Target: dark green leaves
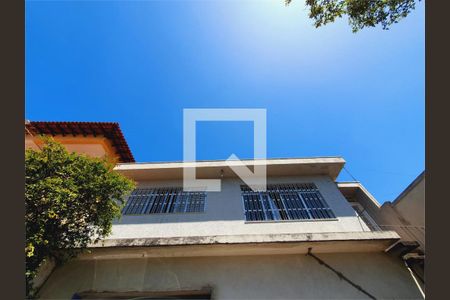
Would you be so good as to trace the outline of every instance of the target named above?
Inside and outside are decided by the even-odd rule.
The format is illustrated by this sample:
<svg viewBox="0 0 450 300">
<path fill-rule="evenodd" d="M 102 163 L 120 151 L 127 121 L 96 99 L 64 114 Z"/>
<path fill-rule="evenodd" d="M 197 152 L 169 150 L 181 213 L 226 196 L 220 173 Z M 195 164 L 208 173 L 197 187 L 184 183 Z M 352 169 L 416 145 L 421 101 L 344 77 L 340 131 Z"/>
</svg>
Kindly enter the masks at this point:
<svg viewBox="0 0 450 300">
<path fill-rule="evenodd" d="M 31 282 L 35 275 L 37 270 L 45 259 L 50 259 L 58 263 L 62 263 L 78 254 L 90 243 L 103 238 L 110 233 L 113 219 L 119 217 L 125 194 L 133 189 L 135 183 L 112 170 L 114 166 L 105 160 L 92 158 L 74 153 L 68 153 L 62 145 L 50 139 L 46 139 L 45 144 L 42 151 L 26 150 L 26 184 L 25 195 L 26 213 L 25 217 L 27 241 L 25 247 L 26 261 L 27 295 L 31 290 Z"/>
<path fill-rule="evenodd" d="M 379 24 L 385 29 L 389 29 L 390 26 L 408 15 L 415 7 L 416 0 L 306 0 L 306 5 L 309 9 L 309 17 L 314 20 L 315 27 L 319 27 L 335 21 L 336 18 L 340 18 L 344 15 L 348 15 L 349 23 L 354 33 L 365 27 L 374 27 Z M 285 3 L 288 4 L 293 0 L 286 0 Z"/>
</svg>

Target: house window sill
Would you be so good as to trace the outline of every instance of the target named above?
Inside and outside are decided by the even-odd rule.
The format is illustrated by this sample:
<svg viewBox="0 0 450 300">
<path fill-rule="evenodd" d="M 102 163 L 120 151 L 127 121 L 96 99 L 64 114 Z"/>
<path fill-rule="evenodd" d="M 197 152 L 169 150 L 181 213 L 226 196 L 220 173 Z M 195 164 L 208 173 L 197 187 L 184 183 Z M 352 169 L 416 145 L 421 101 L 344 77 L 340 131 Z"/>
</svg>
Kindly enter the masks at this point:
<svg viewBox="0 0 450 300">
<path fill-rule="evenodd" d="M 314 222 L 312 223 L 320 222 L 339 221 L 337 218 L 334 218 L 330 219 L 304 219 L 286 220 L 271 220 L 253 221 L 244 221 L 245 224 L 251 224 L 270 223 L 284 223 L 303 222 Z"/>
</svg>

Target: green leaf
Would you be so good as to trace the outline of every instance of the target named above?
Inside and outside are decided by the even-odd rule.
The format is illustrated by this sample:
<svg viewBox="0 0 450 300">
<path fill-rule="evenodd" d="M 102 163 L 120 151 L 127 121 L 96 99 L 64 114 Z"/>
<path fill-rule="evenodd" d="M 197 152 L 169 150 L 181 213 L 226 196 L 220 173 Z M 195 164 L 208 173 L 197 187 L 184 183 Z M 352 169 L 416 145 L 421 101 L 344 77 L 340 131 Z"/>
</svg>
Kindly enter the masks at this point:
<svg viewBox="0 0 450 300">
<path fill-rule="evenodd" d="M 111 232 L 112 221 L 120 216 L 124 196 L 133 189 L 135 183 L 113 170 L 114 166 L 105 159 L 92 158 L 74 153 L 68 153 L 64 147 L 50 138 L 45 137 L 42 151 L 27 149 L 25 155 L 25 200 L 26 212 L 25 216 L 26 234 L 26 270 L 27 296 L 32 297 L 33 293 L 32 282 L 40 265 L 47 259 L 51 259 L 59 264 L 63 263 L 84 251 L 89 243 L 105 237 Z"/>
</svg>

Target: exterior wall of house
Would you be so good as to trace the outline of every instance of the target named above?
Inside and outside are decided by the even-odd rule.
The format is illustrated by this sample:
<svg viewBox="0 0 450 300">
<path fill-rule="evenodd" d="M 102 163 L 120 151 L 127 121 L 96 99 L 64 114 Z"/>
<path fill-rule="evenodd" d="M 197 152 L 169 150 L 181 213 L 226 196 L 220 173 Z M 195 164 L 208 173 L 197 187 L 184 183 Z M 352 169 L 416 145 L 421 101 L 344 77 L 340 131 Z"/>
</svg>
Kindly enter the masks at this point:
<svg viewBox="0 0 450 300">
<path fill-rule="evenodd" d="M 393 202 L 386 202 L 382 205 L 378 214 L 376 217 L 382 225 L 392 225 L 425 226 L 425 179 L 424 177 L 408 190 L 396 200 Z"/>
<path fill-rule="evenodd" d="M 107 157 L 113 160 L 120 159 L 116 153 L 112 144 L 107 138 L 99 136 L 96 137 L 92 136 L 65 136 L 57 135 L 52 138 L 57 141 L 64 145 L 69 152 L 73 152 L 88 155 L 92 157 Z M 25 135 L 25 147 L 26 149 L 30 148 L 38 151 L 43 142 L 38 139 L 29 135 Z"/>
<path fill-rule="evenodd" d="M 409 225 L 418 226 L 425 226 L 425 177 L 423 177 L 412 189 L 401 198 L 397 200 L 394 204 L 396 210 Z"/>
<path fill-rule="evenodd" d="M 200 289 L 204 287 L 212 287 L 212 299 L 368 299 L 368 297 L 340 278 L 334 273 L 309 256 L 299 255 L 242 256 L 212 257 L 156 258 L 101 260 L 76 260 L 56 269 L 40 292 L 41 299 L 70 299 L 74 293 L 91 290 L 124 292 L 129 291 L 164 291 Z M 400 261 L 383 253 L 353 253 L 351 254 L 317 254 L 321 259 L 378 299 L 423 299 L 407 270 Z"/>
<path fill-rule="evenodd" d="M 378 211 L 371 212 L 372 216 L 380 226 L 382 230 L 395 230 L 401 237 L 405 241 L 415 241 L 419 243 L 421 251 L 425 252 L 425 177 L 421 174 L 415 183 L 413 181 L 413 185 L 409 187 L 393 202 L 385 202 Z"/>
<path fill-rule="evenodd" d="M 356 216 L 355 212 L 331 178 L 324 176 L 300 177 L 268 177 L 268 183 L 306 183 L 311 182 L 315 183 L 325 200 L 336 215 L 337 220 L 316 221 L 312 220 L 304 221 L 258 222 L 246 222 L 245 219 L 240 187 L 240 179 L 222 179 L 222 192 L 207 192 L 205 213 L 189 213 L 138 215 L 125 215 L 113 225 L 113 232 L 109 239 L 134 238 L 171 237 L 258 234 L 303 233 L 350 232 L 369 231 L 370 229 Z M 162 181 L 158 182 L 139 182 L 137 187 L 159 187 L 182 186 L 182 181 Z"/>
<path fill-rule="evenodd" d="M 39 150 L 39 148 L 35 141 L 35 140 L 32 136 L 28 135 L 25 135 L 25 149 L 28 149 Z"/>
<path fill-rule="evenodd" d="M 362 233 L 370 230 L 357 216 L 350 204 L 330 176 L 285 176 L 287 177 L 268 177 L 268 183 L 314 183 L 336 216 L 336 220 L 314 221 L 246 222 L 240 187 L 242 183 L 238 178 L 222 178 L 222 192 L 207 192 L 205 212 L 140 215 L 125 215 L 114 223 L 112 235 L 108 239 L 119 240 L 119 244 L 112 248 L 93 249 L 95 255 L 86 255 L 55 269 L 40 291 L 41 299 L 70 299 L 74 293 L 88 291 L 109 291 L 114 292 L 199 290 L 206 287 L 212 288 L 212 299 L 306 299 L 366 299 L 365 295 L 310 256 L 304 255 L 308 252 L 300 247 L 308 244 L 308 240 L 298 242 L 292 246 L 282 242 L 266 245 L 267 251 L 260 252 L 263 243 L 257 240 L 245 240 L 249 248 L 240 252 L 242 245 L 226 243 L 221 246 L 233 251 L 212 254 L 210 245 L 194 245 L 202 254 L 187 250 L 169 257 L 165 255 L 130 254 L 131 247 L 121 246 L 120 239 L 168 238 L 187 237 L 234 236 L 232 238 L 262 236 L 272 234 L 278 237 L 284 234 L 335 233 Z M 410 274 L 401 261 L 383 252 L 385 248 L 371 251 L 349 246 L 341 241 L 327 243 L 328 251 L 319 252 L 319 242 L 313 246 L 313 253 L 378 299 L 423 299 Z M 181 180 L 139 181 L 138 188 L 174 187 L 183 185 Z M 298 249 L 292 252 L 281 252 L 277 246 Z M 348 239 L 353 242 L 368 246 L 371 241 L 357 241 Z M 158 247 L 150 247 L 158 253 Z"/>
</svg>

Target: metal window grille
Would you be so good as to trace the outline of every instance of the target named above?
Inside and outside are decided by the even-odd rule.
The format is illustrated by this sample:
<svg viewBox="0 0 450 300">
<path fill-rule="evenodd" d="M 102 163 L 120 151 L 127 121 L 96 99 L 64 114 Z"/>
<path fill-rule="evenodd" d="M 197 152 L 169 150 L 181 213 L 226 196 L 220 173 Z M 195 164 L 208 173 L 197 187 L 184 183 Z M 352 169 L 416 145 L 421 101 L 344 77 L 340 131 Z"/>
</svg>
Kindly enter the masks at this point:
<svg viewBox="0 0 450 300">
<path fill-rule="evenodd" d="M 268 221 L 272 220 L 276 221 L 291 220 L 326 219 L 335 219 L 335 215 L 322 196 L 314 183 L 298 183 L 296 184 L 279 184 L 267 185 L 267 191 L 254 191 L 249 187 L 245 185 L 241 185 L 241 189 L 245 213 L 246 221 Z"/>
<path fill-rule="evenodd" d="M 139 189 L 135 189 L 128 198 L 125 206 L 122 211 L 122 215 L 134 215 L 166 213 L 179 213 L 200 212 L 204 212 L 206 196 L 206 192 L 191 192 L 183 191 L 182 188 L 173 187 L 171 188 Z"/>
</svg>

